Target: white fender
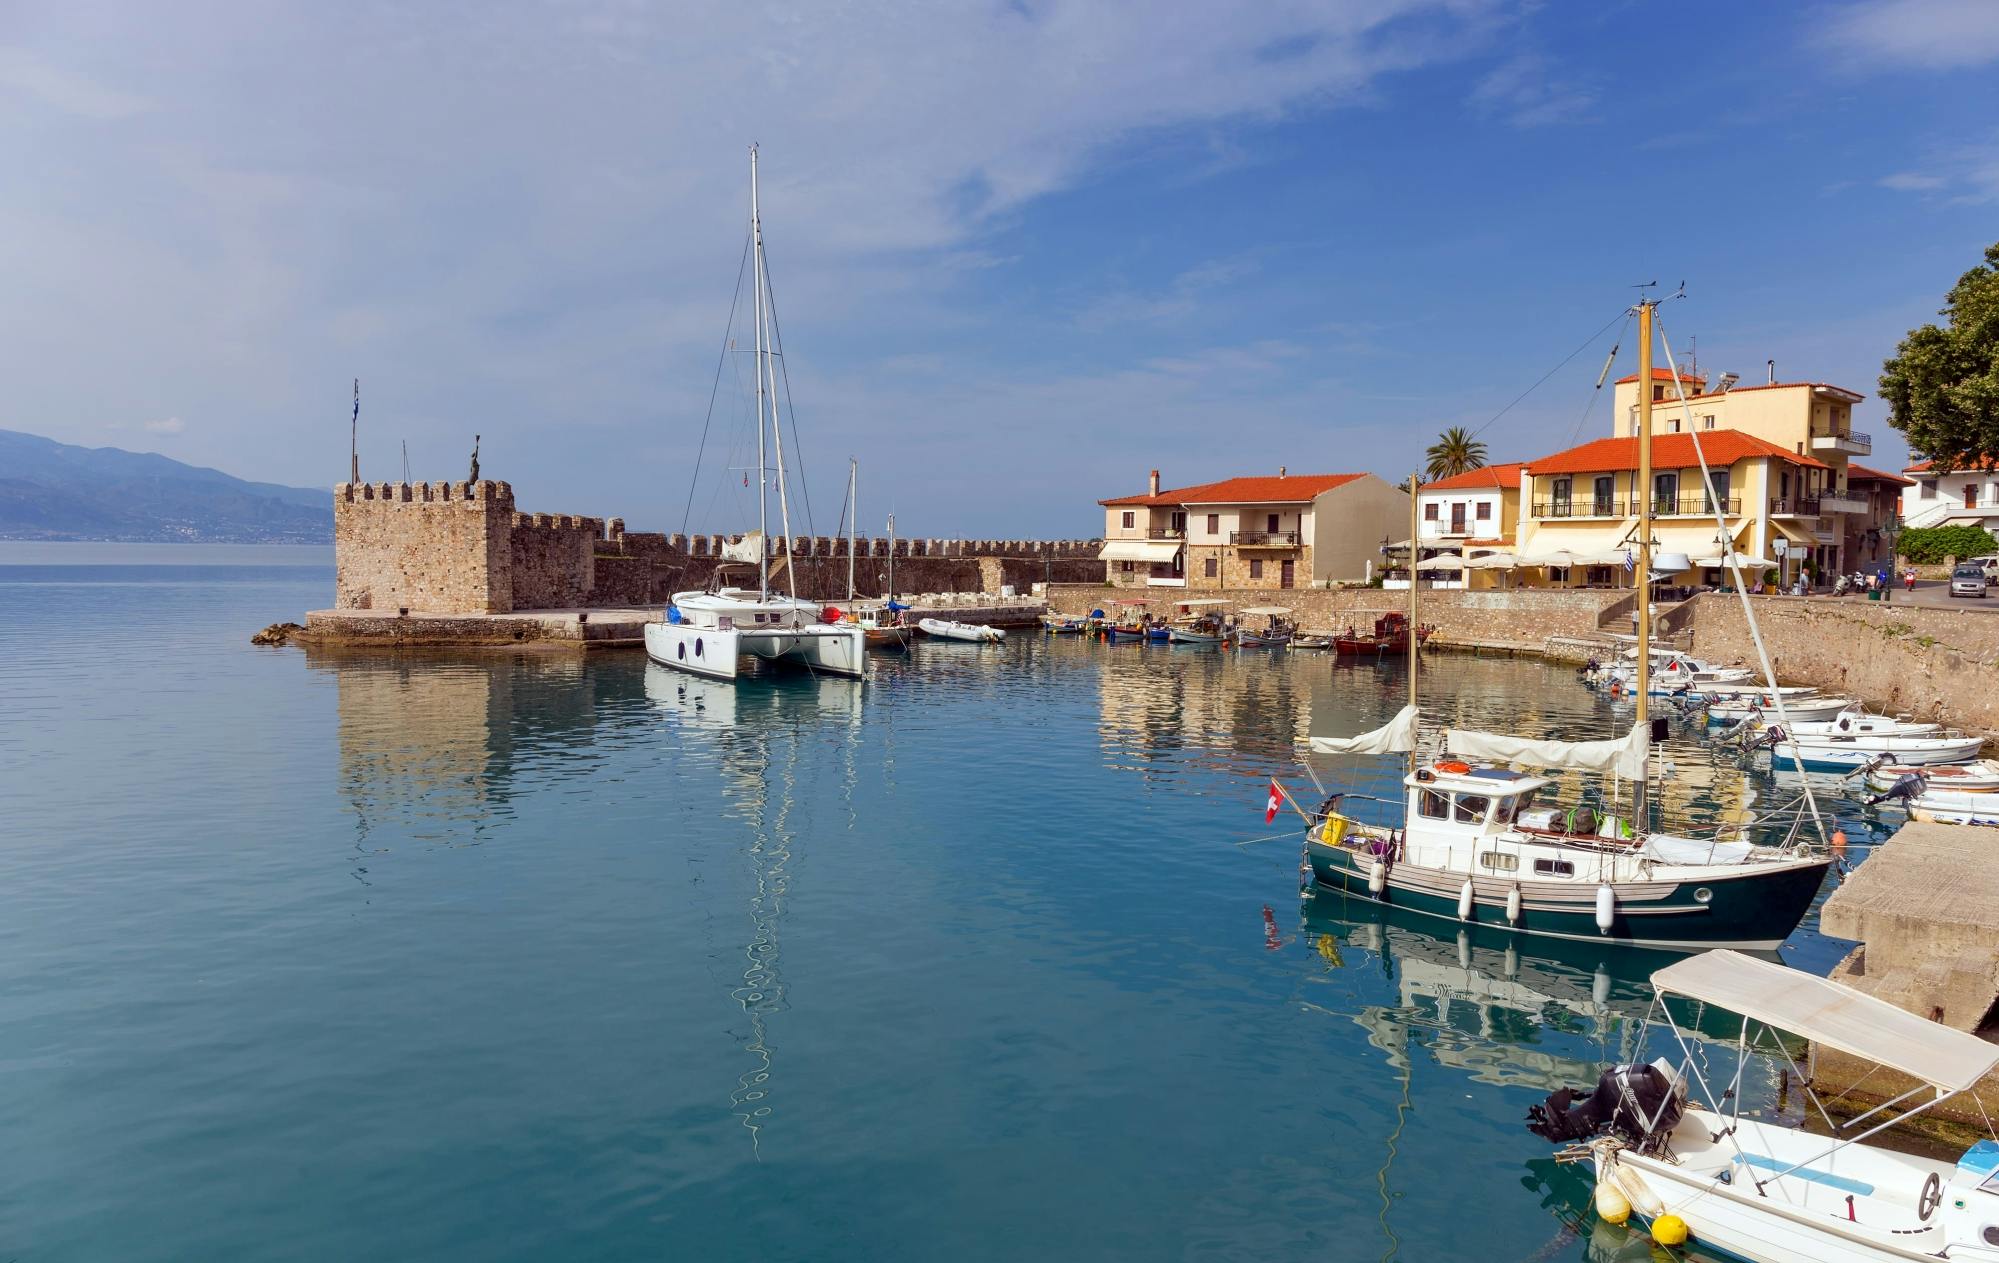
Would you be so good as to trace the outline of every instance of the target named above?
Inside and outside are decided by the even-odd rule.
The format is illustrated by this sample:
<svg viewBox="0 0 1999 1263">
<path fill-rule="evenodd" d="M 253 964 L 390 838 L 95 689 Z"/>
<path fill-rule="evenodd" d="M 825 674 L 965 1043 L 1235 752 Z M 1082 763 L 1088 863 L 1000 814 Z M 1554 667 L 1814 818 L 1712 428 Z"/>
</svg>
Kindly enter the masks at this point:
<svg viewBox="0 0 1999 1263">
<path fill-rule="evenodd" d="M 1516 885 L 1509 890 L 1506 903 L 1506 916 L 1509 923 L 1518 925 L 1522 911 L 1522 897 L 1520 888 Z"/>
<path fill-rule="evenodd" d="M 1458 915 L 1461 920 L 1467 920 L 1471 918 L 1474 906 L 1474 890 L 1472 880 L 1467 877 L 1460 891 L 1458 902 Z"/>
<path fill-rule="evenodd" d="M 1367 883 L 1369 892 L 1375 895 L 1380 895 L 1385 888 L 1385 862 L 1378 857 L 1370 861 Z"/>
<path fill-rule="evenodd" d="M 1610 884 L 1604 883 L 1599 885 L 1596 895 L 1595 906 L 1595 922 L 1600 931 L 1607 934 L 1613 926 L 1615 911 L 1615 893 Z"/>
<path fill-rule="evenodd" d="M 1614 1162 L 1606 1168 L 1606 1174 L 1628 1201 L 1632 1207 L 1648 1220 L 1656 1218 L 1665 1211 L 1665 1205 L 1642 1177 L 1639 1172 L 1620 1162 Z"/>
</svg>

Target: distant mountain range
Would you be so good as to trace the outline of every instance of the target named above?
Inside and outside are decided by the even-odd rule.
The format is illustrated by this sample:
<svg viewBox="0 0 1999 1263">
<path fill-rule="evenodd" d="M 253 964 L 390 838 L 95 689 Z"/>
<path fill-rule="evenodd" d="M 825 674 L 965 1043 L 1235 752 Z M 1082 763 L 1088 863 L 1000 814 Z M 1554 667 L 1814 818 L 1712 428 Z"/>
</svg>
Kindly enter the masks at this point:
<svg viewBox="0 0 1999 1263">
<path fill-rule="evenodd" d="M 309 489 L 245 481 L 212 469 L 192 466 L 155 454 L 75 446 L 24 433 L 0 430 L 0 539 L 143 541 L 147 542 L 328 543 L 332 538 L 332 489 Z"/>
</svg>

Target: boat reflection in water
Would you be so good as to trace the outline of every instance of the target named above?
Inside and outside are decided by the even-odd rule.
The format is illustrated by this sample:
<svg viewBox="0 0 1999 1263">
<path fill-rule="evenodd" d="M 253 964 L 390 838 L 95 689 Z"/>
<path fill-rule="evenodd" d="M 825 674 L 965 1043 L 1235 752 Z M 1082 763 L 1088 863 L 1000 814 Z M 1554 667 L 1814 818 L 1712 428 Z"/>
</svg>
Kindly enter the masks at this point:
<svg viewBox="0 0 1999 1263">
<path fill-rule="evenodd" d="M 844 793 L 851 800 L 854 749 L 860 728 L 862 682 L 854 678 L 773 674 L 769 679 L 711 680 L 648 663 L 644 684 L 647 700 L 685 728 L 686 737 L 717 754 L 730 807 L 749 828 L 746 841 L 748 934 L 742 946 L 743 966 L 729 992 L 749 1023 L 740 1040 L 747 1061 L 729 1094 L 731 1110 L 747 1132 L 752 1153 L 760 1160 L 763 1132 L 772 1119 L 776 1054 L 770 1039 L 770 1022 L 788 1009 L 788 989 L 782 968 L 781 936 L 798 834 L 792 818 L 797 802 L 799 748 L 804 734 L 847 729 Z"/>
<path fill-rule="evenodd" d="M 1314 1008 L 1358 1023 L 1402 1083 L 1406 1115 L 1412 1081 L 1433 1065 L 1492 1086 L 1541 1092 L 1594 1085 L 1604 1065 L 1637 1057 L 1645 1019 L 1654 1001 L 1651 972 L 1684 957 L 1678 953 L 1580 941 L 1526 938 L 1488 927 L 1466 925 L 1453 932 L 1429 917 L 1321 888 L 1301 905 L 1300 933 L 1328 966 L 1316 980 L 1334 986 L 1354 970 L 1374 974 L 1392 984 L 1396 1002 L 1348 1004 L 1332 999 Z M 1590 1182 L 1580 1172 L 1538 1155 L 1527 1162 L 1521 1184 L 1537 1192 L 1554 1221 L 1549 1242 L 1534 1259 L 1650 1260 L 1654 1249 L 1644 1230 L 1602 1223 L 1592 1210 Z M 1742 1031 L 1739 1016 L 1675 1005 L 1674 1014 L 1691 1038 L 1732 1045 Z M 1772 1058 L 1754 1058 L 1741 1089 L 1749 1099 L 1773 1103 L 1769 1114 L 1796 1116 Z M 1383 1192 L 1383 1229 L 1395 1243 L 1390 1217 L 1393 1154 L 1402 1132 L 1400 1121 L 1386 1142 L 1379 1182 Z M 1719 1263 L 1717 1257 L 1680 1248 L 1674 1259 Z M 1537 1097 L 1522 1094 L 1522 1112 Z"/>
</svg>

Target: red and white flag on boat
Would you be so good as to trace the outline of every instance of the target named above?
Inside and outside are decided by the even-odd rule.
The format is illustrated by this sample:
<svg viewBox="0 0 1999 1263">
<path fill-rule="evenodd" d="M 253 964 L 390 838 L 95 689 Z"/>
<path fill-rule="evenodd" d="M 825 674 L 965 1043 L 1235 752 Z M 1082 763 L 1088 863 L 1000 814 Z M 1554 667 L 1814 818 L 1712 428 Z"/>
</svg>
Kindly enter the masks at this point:
<svg viewBox="0 0 1999 1263">
<path fill-rule="evenodd" d="M 1265 824 L 1272 823 L 1277 815 L 1282 804 L 1281 792 L 1277 782 L 1273 778 L 1269 784 L 1268 796 L 1266 805 Z"/>
</svg>

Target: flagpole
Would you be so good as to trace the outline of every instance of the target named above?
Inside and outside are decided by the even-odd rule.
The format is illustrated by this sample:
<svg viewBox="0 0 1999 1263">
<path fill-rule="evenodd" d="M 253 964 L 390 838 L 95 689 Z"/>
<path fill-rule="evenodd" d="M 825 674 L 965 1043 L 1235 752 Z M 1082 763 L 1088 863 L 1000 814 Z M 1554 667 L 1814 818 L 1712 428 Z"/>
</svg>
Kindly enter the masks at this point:
<svg viewBox="0 0 1999 1263">
<path fill-rule="evenodd" d="M 350 427 L 350 484 L 359 484 L 358 461 L 358 423 L 359 401 L 359 383 L 356 377 L 353 388 L 353 409 Z"/>
</svg>

